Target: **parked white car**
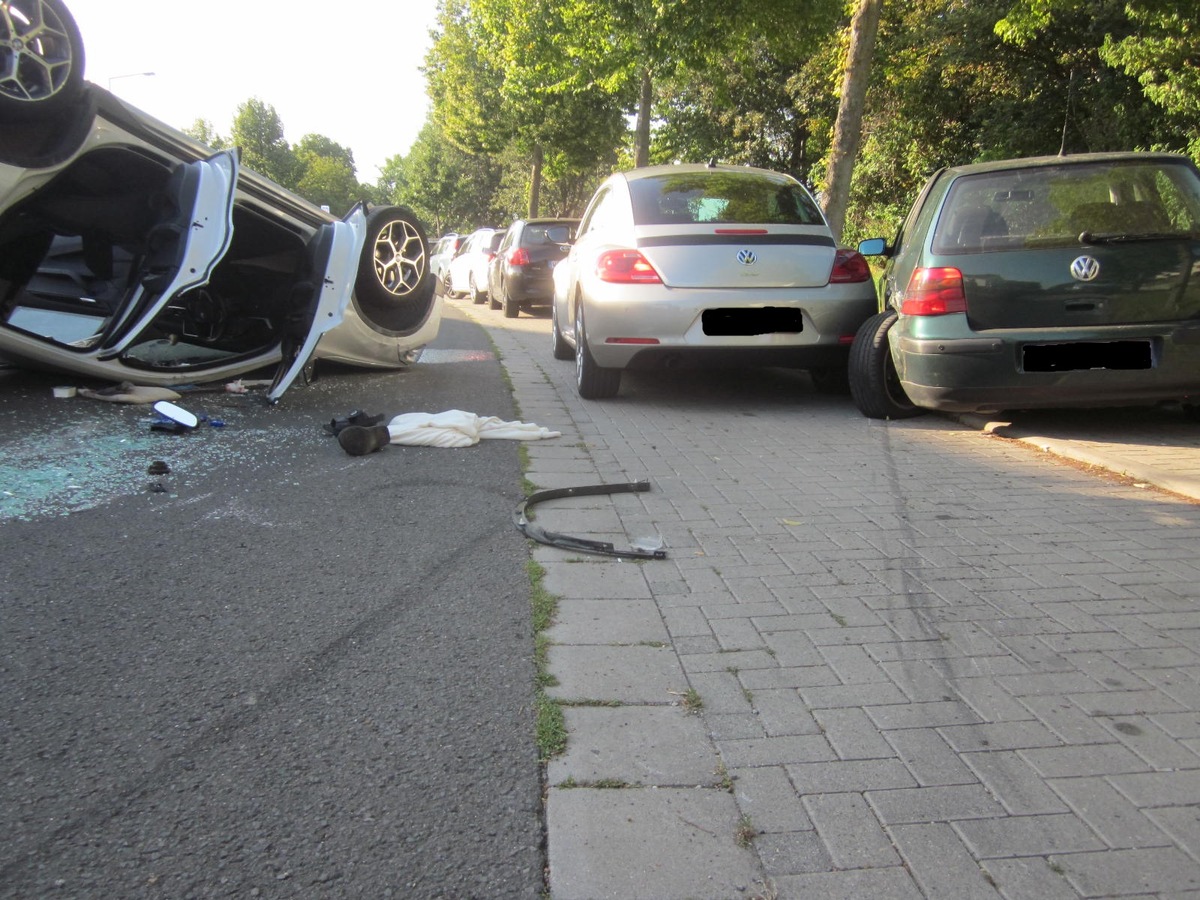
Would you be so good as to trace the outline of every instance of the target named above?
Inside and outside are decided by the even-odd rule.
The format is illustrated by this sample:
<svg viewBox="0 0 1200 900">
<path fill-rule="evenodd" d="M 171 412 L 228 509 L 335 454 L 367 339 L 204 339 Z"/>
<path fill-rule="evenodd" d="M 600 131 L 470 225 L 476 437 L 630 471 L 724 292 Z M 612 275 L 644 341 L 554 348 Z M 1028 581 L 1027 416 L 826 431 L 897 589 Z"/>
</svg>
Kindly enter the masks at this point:
<svg viewBox="0 0 1200 900">
<path fill-rule="evenodd" d="M 430 257 L 430 269 L 434 276 L 436 288 L 439 292 L 445 292 L 449 265 L 458 250 L 466 240 L 466 236 L 450 232 L 440 237 L 432 249 Z"/>
<path fill-rule="evenodd" d="M 475 304 L 482 304 L 488 300 L 488 269 L 506 232 L 502 229 L 486 227 L 473 232 L 450 263 L 448 276 L 447 293 L 458 297 L 470 297 Z"/>
<path fill-rule="evenodd" d="M 412 212 L 403 207 L 358 205 L 341 220 L 242 166 L 235 151 L 216 152 L 83 80 L 83 38 L 61 0 L 4 0 L 0 17 L 0 355 L 11 362 L 112 381 L 164 386 L 232 378 L 273 365 L 277 371 L 267 398 L 277 400 L 312 357 L 366 366 L 401 367 L 411 364 L 439 329 L 442 297 L 435 292 L 424 228 Z"/>
</svg>

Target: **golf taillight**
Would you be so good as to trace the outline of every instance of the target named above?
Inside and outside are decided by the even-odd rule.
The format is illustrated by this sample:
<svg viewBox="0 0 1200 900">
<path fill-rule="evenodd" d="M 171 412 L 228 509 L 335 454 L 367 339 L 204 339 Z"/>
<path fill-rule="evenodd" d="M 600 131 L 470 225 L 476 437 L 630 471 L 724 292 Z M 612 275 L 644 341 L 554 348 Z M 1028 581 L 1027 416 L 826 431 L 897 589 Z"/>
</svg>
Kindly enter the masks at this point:
<svg viewBox="0 0 1200 900">
<path fill-rule="evenodd" d="M 605 251 L 598 257 L 596 267 L 597 276 L 603 281 L 613 283 L 656 284 L 661 282 L 661 278 L 653 267 L 639 251 L 630 249 Z"/>
<path fill-rule="evenodd" d="M 511 252 L 508 259 L 509 264 L 513 266 L 524 266 L 530 264 L 530 256 L 525 248 L 519 247 Z"/>
<path fill-rule="evenodd" d="M 956 268 L 950 267 L 916 268 L 912 275 L 900 310 L 902 314 L 918 316 L 934 316 L 967 311 L 962 273 Z"/>
</svg>

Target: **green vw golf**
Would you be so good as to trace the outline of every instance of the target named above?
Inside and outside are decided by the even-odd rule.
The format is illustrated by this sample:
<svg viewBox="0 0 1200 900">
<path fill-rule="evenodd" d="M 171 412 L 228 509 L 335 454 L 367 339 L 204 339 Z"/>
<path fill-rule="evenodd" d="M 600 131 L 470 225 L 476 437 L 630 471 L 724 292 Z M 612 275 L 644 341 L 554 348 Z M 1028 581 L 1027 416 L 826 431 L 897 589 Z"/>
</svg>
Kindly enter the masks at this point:
<svg viewBox="0 0 1200 900">
<path fill-rule="evenodd" d="M 881 311 L 857 331 L 850 355 L 850 385 L 855 404 L 869 418 L 901 418 L 929 409 L 953 412 L 992 412 L 1005 409 L 1134 405 L 1174 401 L 1200 405 L 1200 174 L 1188 157 L 1160 153 L 1106 153 L 1000 161 L 946 168 L 929 178 L 893 242 L 875 238 L 859 245 L 860 254 L 886 257 Z"/>
</svg>

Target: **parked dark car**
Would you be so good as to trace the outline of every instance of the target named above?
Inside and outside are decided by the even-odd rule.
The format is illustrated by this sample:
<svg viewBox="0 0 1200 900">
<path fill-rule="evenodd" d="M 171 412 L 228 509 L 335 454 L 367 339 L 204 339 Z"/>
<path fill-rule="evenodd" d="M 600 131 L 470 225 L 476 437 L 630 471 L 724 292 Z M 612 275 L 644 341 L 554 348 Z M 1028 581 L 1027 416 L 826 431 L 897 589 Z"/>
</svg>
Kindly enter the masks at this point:
<svg viewBox="0 0 1200 900">
<path fill-rule="evenodd" d="M 859 244 L 860 253 L 885 257 L 882 312 L 865 322 L 855 337 L 850 359 L 850 386 L 857 407 L 870 418 L 898 418 L 929 409 L 956 412 L 992 412 L 1004 409 L 1113 406 L 1178 401 L 1193 407 L 1200 399 L 1200 174 L 1188 157 L 1157 153 L 1112 153 L 999 161 L 942 169 L 928 180 L 894 240 L 874 239 Z"/>
<path fill-rule="evenodd" d="M 435 293 L 423 226 L 406 207 L 357 205 L 340 219 L 240 164 L 237 151 L 211 149 L 83 79 L 84 53 L 80 31 L 61 0 L 6 0 L 0 3 L 0 355 L 10 362 L 112 381 L 161 386 L 232 378 L 270 366 L 276 369 L 267 397 L 276 401 L 312 357 L 363 366 L 398 368 L 415 362 L 439 328 L 442 298 Z"/>
<path fill-rule="evenodd" d="M 516 318 L 522 310 L 528 312 L 534 307 L 549 307 L 553 299 L 553 268 L 568 254 L 579 223 L 578 219 L 554 218 L 515 220 L 510 226 L 489 267 L 489 295 L 491 309 L 503 309 L 505 317 Z"/>
</svg>

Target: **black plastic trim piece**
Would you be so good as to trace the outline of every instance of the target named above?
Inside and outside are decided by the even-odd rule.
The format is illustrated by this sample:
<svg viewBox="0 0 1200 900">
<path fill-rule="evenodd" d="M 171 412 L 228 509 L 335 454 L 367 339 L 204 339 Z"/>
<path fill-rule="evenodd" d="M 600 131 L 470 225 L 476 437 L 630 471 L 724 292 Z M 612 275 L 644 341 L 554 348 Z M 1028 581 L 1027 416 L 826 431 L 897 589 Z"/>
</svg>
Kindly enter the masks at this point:
<svg viewBox="0 0 1200 900">
<path fill-rule="evenodd" d="M 544 501 L 571 497 L 643 492 L 651 490 L 648 480 L 629 483 L 605 484 L 552 489 L 534 492 L 517 506 L 513 514 L 514 525 L 527 537 L 540 543 L 565 549 L 624 558 L 649 559 L 666 559 L 666 550 L 644 550 L 633 548 L 619 551 L 610 543 L 548 531 L 530 522 L 525 513 L 531 506 Z"/>
<path fill-rule="evenodd" d="M 813 246 L 835 248 L 836 244 L 829 236 L 819 235 L 786 233 L 780 234 L 716 233 L 712 234 L 689 234 L 639 237 L 636 243 L 640 247 L 726 245 L 790 245 Z"/>
</svg>

